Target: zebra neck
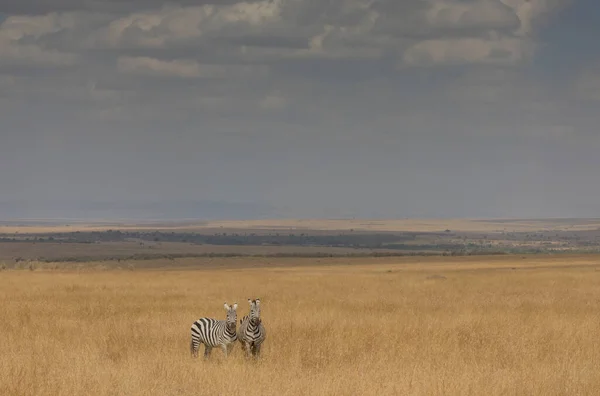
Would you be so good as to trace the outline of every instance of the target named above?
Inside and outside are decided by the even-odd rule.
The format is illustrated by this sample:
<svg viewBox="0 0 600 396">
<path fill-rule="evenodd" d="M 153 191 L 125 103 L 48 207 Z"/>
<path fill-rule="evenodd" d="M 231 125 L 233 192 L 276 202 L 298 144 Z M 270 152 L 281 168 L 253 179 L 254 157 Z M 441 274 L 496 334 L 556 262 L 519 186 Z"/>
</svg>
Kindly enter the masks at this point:
<svg viewBox="0 0 600 396">
<path fill-rule="evenodd" d="M 231 338 L 232 337 L 236 335 L 236 328 L 230 329 L 227 325 L 225 328 L 225 334 Z"/>
</svg>

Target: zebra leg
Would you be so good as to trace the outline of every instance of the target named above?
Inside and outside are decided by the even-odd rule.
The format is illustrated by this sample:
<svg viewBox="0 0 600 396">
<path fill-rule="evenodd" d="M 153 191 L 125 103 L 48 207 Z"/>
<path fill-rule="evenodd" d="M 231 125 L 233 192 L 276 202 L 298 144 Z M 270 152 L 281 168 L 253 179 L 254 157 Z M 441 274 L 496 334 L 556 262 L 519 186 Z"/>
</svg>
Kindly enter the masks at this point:
<svg viewBox="0 0 600 396">
<path fill-rule="evenodd" d="M 206 345 L 205 344 L 205 349 L 204 358 L 207 359 L 208 359 L 210 355 L 212 350 L 212 346 Z"/>
<path fill-rule="evenodd" d="M 193 339 L 190 343 L 190 351 L 193 358 L 196 358 L 198 355 L 197 350 L 194 346 Z"/>
<path fill-rule="evenodd" d="M 228 352 L 229 352 L 228 348 L 229 349 L 227 344 L 223 344 L 222 343 L 221 348 L 223 351 L 226 359 L 228 356 Z"/>
<path fill-rule="evenodd" d="M 257 360 L 260 356 L 261 344 L 255 344 L 254 347 L 254 356 Z"/>
<path fill-rule="evenodd" d="M 243 345 L 243 347 L 245 355 L 246 358 L 250 357 L 251 353 L 251 347 L 250 343 L 246 342 L 244 342 Z"/>
<path fill-rule="evenodd" d="M 239 338 L 240 346 L 240 347 L 245 355 L 247 354 L 246 345 L 245 347 L 245 342 L 240 339 Z"/>
</svg>

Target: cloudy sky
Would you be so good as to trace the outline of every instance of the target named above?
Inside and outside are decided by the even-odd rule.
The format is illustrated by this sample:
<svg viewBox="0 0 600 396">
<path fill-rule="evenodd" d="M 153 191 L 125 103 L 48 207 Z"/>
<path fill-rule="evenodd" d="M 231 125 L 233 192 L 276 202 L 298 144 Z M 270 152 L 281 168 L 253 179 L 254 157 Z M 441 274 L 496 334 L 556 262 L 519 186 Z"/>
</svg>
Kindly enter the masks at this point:
<svg viewBox="0 0 600 396">
<path fill-rule="evenodd" d="M 591 0 L 251 0 L 1 0 L 0 15 L 0 208 L 29 207 L 30 212 L 1 211 L 0 216 L 44 215 L 43 209 L 61 205 L 158 203 L 177 206 L 182 202 L 224 202 L 258 204 L 272 209 L 271 215 L 314 217 L 360 216 L 433 217 L 600 216 L 600 44 L 600 2 Z"/>
</svg>

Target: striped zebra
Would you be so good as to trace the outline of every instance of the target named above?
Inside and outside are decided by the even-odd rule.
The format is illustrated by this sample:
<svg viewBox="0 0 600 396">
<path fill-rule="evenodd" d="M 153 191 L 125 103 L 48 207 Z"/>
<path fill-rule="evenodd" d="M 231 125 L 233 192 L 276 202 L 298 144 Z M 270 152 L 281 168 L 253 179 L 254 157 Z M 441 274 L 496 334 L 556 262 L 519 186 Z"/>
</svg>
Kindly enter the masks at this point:
<svg viewBox="0 0 600 396">
<path fill-rule="evenodd" d="M 260 355 L 261 346 L 266 337 L 266 333 L 260 317 L 260 299 L 252 300 L 248 299 L 250 306 L 250 314 L 245 316 L 240 321 L 240 325 L 237 335 L 247 358 L 251 355 L 257 359 Z"/>
<path fill-rule="evenodd" d="M 225 302 L 224 307 L 227 311 L 226 320 L 219 320 L 203 317 L 194 322 L 191 327 L 191 340 L 190 347 L 191 353 L 194 358 L 198 357 L 198 350 L 201 342 L 205 345 L 204 359 L 207 359 L 210 355 L 213 347 L 220 346 L 224 352 L 226 358 L 233 348 L 237 339 L 236 327 L 237 321 L 237 302 L 230 306 Z"/>
</svg>

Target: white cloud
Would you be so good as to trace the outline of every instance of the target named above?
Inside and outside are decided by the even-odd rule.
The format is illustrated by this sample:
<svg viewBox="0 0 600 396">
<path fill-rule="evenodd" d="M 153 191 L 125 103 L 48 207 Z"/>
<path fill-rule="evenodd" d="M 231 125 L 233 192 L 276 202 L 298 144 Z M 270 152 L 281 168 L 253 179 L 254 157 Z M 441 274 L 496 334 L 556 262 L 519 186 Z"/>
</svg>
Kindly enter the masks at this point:
<svg viewBox="0 0 600 396">
<path fill-rule="evenodd" d="M 487 29 L 510 28 L 515 26 L 518 21 L 517 17 L 512 9 L 504 4 L 499 0 L 482 0 L 475 2 L 467 3 L 454 0 L 443 0 L 441 1 L 432 1 L 429 9 L 426 13 L 426 21 L 431 26 L 442 29 Z"/>
<path fill-rule="evenodd" d="M 501 65 L 514 65 L 527 59 L 531 53 L 530 42 L 515 38 L 500 37 L 491 39 L 481 38 L 437 39 L 420 41 L 407 49 L 404 53 L 402 59 L 405 64 L 411 66 L 454 65 L 480 64 Z"/>
<path fill-rule="evenodd" d="M 565 59 L 557 76 L 548 76 L 555 66 L 528 61 L 536 54 L 539 26 L 563 2 L 542 0 L 251 0 L 234 4 L 234 0 L 177 0 L 181 6 L 163 6 L 161 0 L 95 1 L 57 0 L 6 0 L 14 4 L 35 1 L 44 6 L 68 2 L 77 9 L 108 4 L 101 9 L 109 12 L 51 13 L 46 15 L 9 17 L 0 25 L 0 113 L 4 132 L 0 146 L 6 164 L 22 171 L 4 191 L 22 191 L 22 185 L 43 186 L 30 193 L 41 195 L 52 175 L 63 175 L 54 195 L 73 194 L 66 184 L 90 183 L 97 171 L 103 181 L 120 177 L 123 185 L 104 196 L 132 191 L 139 196 L 166 191 L 184 195 L 175 179 L 199 181 L 201 185 L 214 185 L 218 197 L 247 195 L 253 187 L 258 196 L 289 201 L 291 206 L 308 206 L 302 193 L 325 187 L 330 179 L 342 180 L 342 192 L 331 196 L 326 205 L 349 208 L 345 196 L 355 194 L 351 203 L 369 202 L 368 189 L 355 180 L 368 180 L 369 186 L 386 190 L 379 203 L 393 212 L 411 190 L 418 210 L 425 196 L 444 196 L 443 188 L 456 186 L 456 201 L 467 207 L 489 199 L 503 201 L 507 198 L 496 193 L 520 177 L 519 158 L 529 160 L 535 152 L 549 166 L 530 180 L 555 181 L 556 173 L 592 174 L 596 161 L 598 112 L 592 99 L 600 100 L 600 74 L 592 67 L 579 77 L 576 98 L 563 91 L 570 78 L 568 67 L 580 59 Z M 312 166 L 290 184 L 299 188 L 277 194 L 293 172 Z M 476 193 L 472 202 L 461 201 L 462 182 Z M 565 43 L 548 42 L 548 58 L 553 58 Z M 141 169 L 152 183 L 130 185 Z M 38 162 L 19 167 L 11 163 L 24 157 Z M 176 184 L 157 190 L 155 181 L 170 180 Z M 50 142 L 70 148 L 56 152 L 49 149 Z M 322 180 L 311 180 L 315 170 L 324 169 Z M 83 176 L 79 179 L 63 174 L 67 169 Z M 191 194 L 200 197 L 206 191 L 200 187 Z M 491 194 L 478 195 L 485 183 Z M 536 204 L 550 195 L 542 190 Z M 569 56 L 583 56 L 578 47 Z M 79 187 L 82 200 L 89 196 Z M 570 163 L 579 161 L 582 166 L 573 168 Z M 508 206 L 519 204 L 519 195 Z"/>
<path fill-rule="evenodd" d="M 206 35 L 217 35 L 227 29 L 234 30 L 262 26 L 266 23 L 277 20 L 281 3 L 279 0 L 271 1 L 264 1 L 253 3 L 242 2 L 233 5 L 223 6 L 208 5 L 192 7 L 168 7 L 155 11 L 138 12 L 115 20 L 96 34 L 93 41 L 94 45 L 107 46 L 115 48 L 142 47 L 147 48 L 163 48 L 170 43 L 202 37 Z"/>
<path fill-rule="evenodd" d="M 45 16 L 28 17 L 22 16 L 11 16 L 0 24 L 0 65 L 19 66 L 37 65 L 48 66 L 66 66 L 74 64 L 78 58 L 76 54 L 63 52 L 52 48 L 45 48 L 34 41 L 46 35 L 57 33 L 63 30 L 72 28 L 75 24 L 75 14 L 61 14 L 53 13 Z"/>
<path fill-rule="evenodd" d="M 379 58 L 382 56 L 384 48 L 381 41 L 378 42 L 377 38 L 369 34 L 373 23 L 366 23 L 351 27 L 338 27 L 330 25 L 325 25 L 322 31 L 308 39 L 308 48 L 296 51 L 290 56 L 300 58 L 346 59 L 358 59 Z"/>
<path fill-rule="evenodd" d="M 0 26 L 0 36 L 6 39 L 17 41 L 28 37 L 39 38 L 48 34 L 56 33 L 62 30 L 71 29 L 75 27 L 77 23 L 78 14 L 72 13 L 51 13 L 43 16 L 12 16 L 7 18 Z"/>
<path fill-rule="evenodd" d="M 119 58 L 117 65 L 119 72 L 126 73 L 142 74 L 166 76 L 173 76 L 186 78 L 203 76 L 203 71 L 197 62 L 186 60 L 177 60 L 165 61 L 148 57 L 133 57 L 125 56 Z"/>
<path fill-rule="evenodd" d="M 403 52 L 402 59 L 404 63 L 411 66 L 434 65 L 463 65 L 470 64 L 515 65 L 528 61 L 533 55 L 536 48 L 535 42 L 529 38 L 533 31 L 535 23 L 540 18 L 551 13 L 569 1 L 566 0 L 480 0 L 468 3 L 451 0 L 430 0 L 430 7 L 426 13 L 426 20 L 429 26 L 440 29 L 468 30 L 472 29 L 479 30 L 470 34 L 464 33 L 458 37 L 438 37 L 416 42 L 411 45 Z"/>
<path fill-rule="evenodd" d="M 123 56 L 118 58 L 117 63 L 118 72 L 154 76 L 168 76 L 186 78 L 216 78 L 239 77 L 248 77 L 264 75 L 269 71 L 265 66 L 237 65 L 201 64 L 195 61 L 183 59 L 164 60 L 148 57 L 139 57 Z"/>
<path fill-rule="evenodd" d="M 530 35 L 533 31 L 537 22 L 546 18 L 559 10 L 563 7 L 569 4 L 570 0 L 500 0 L 505 4 L 513 9 L 519 18 L 521 25 L 519 29 L 514 33 L 521 35 Z"/>
<path fill-rule="evenodd" d="M 186 111 L 231 114 L 241 118 L 292 113 L 284 110 L 299 105 L 294 116 L 305 124 L 321 117 L 337 122 L 345 117 L 349 108 L 367 118 L 375 118 L 386 112 L 392 112 L 397 100 L 414 110 L 417 102 L 427 107 L 427 100 L 405 99 L 413 94 L 398 94 L 399 87 L 387 82 L 396 78 L 388 66 L 394 62 L 400 67 L 398 73 L 413 73 L 422 66 L 514 66 L 529 60 L 535 48 L 535 39 L 524 34 L 535 26 L 534 20 L 555 6 L 554 2 L 539 0 L 524 1 L 512 0 L 389 0 L 373 1 L 351 0 L 264 0 L 222 5 L 173 6 L 138 11 L 124 15 L 99 15 L 88 13 L 52 13 L 47 15 L 10 17 L 0 26 L 0 64 L 63 66 L 82 64 L 72 69 L 76 77 L 44 82 L 37 94 L 51 96 L 54 89 L 66 101 L 78 100 L 104 104 L 113 100 L 120 104 L 113 114 L 124 117 L 127 108 L 144 107 L 144 116 L 156 116 L 155 108 L 169 108 L 183 117 Z M 477 99 L 489 103 L 506 100 L 506 82 L 499 78 L 488 83 L 485 89 L 464 83 L 463 101 Z M 326 94 L 330 81 L 342 81 L 331 95 Z M 353 91 L 352 75 L 360 75 L 361 88 Z M 32 82 L 21 94 L 33 97 L 36 91 Z M 135 76 L 173 78 L 131 78 Z M 111 112 L 102 106 L 103 115 Z"/>
<path fill-rule="evenodd" d="M 94 50 L 100 48 L 163 50 L 177 47 L 183 55 L 186 48 L 207 48 L 216 53 L 248 59 L 250 53 L 268 52 L 267 61 L 285 58 L 344 59 L 374 59 L 395 51 L 409 65 L 439 64 L 515 64 L 528 59 L 534 48 L 530 40 L 525 38 L 533 29 L 536 21 L 569 0 L 475 0 L 467 2 L 456 0 L 409 0 L 399 3 L 395 0 L 373 1 L 349 0 L 316 1 L 310 0 L 263 0 L 222 5 L 168 6 L 158 9 L 140 11 L 107 20 L 108 16 L 82 12 L 52 13 L 40 16 L 13 16 L 4 21 L 0 28 L 0 42 L 5 49 L 4 54 L 20 61 L 45 62 L 52 64 L 73 64 L 75 57 L 64 49 L 47 47 L 47 37 L 61 34 L 61 46 L 70 45 L 72 53 L 83 47 Z M 188 75 L 202 74 L 192 66 L 176 62 L 166 68 Z M 272 43 L 294 37 L 296 48 Z M 253 38 L 259 40 L 249 45 L 243 42 Z M 303 41 L 305 48 L 297 47 Z M 23 45 L 36 47 L 19 48 Z"/>
<path fill-rule="evenodd" d="M 66 52 L 58 48 L 44 48 L 38 44 L 44 37 L 63 34 L 62 45 L 69 43 L 73 52 L 84 47 L 88 49 L 143 49 L 156 51 L 177 48 L 183 58 L 185 49 L 201 48 L 223 56 L 238 57 L 239 62 L 266 54 L 265 62 L 288 58 L 339 59 L 377 59 L 388 53 L 397 52 L 401 60 L 412 66 L 427 64 L 517 64 L 528 59 L 535 47 L 527 37 L 532 31 L 535 21 L 568 0 L 475 0 L 468 2 L 456 0 L 410 0 L 400 3 L 390 0 L 379 1 L 335 0 L 328 2 L 308 0 L 263 0 L 224 5 L 168 6 L 158 9 L 140 11 L 108 20 L 85 12 L 53 13 L 41 16 L 10 17 L 1 25 L 0 40 L 10 41 L 11 57 L 39 62 L 46 56 L 50 64 L 73 64 L 73 54 L 66 54 L 63 61 L 51 50 Z M 190 76 L 199 76 L 203 72 L 184 59 L 160 66 L 154 61 L 153 72 Z M 40 49 L 14 49 L 25 40 Z M 275 42 L 294 38 L 295 47 Z M 126 60 L 125 68 L 130 69 L 131 64 Z M 146 71 L 150 61 L 146 58 Z M 304 42 L 304 49 L 297 46 Z"/>
<path fill-rule="evenodd" d="M 306 48 L 292 50 L 279 45 L 269 50 L 272 57 L 349 59 L 377 58 L 390 49 L 413 47 L 405 58 L 412 64 L 419 64 L 414 59 L 428 56 L 435 62 L 438 58 L 443 63 L 517 63 L 527 58 L 527 52 L 532 50 L 531 42 L 525 38 L 520 45 L 514 35 L 525 35 L 531 31 L 534 18 L 552 9 L 559 0 L 522 0 L 479 0 L 468 3 L 456 0 L 406 1 L 400 8 L 393 2 L 364 2 L 352 0 L 338 0 L 326 3 L 307 0 L 264 0 L 250 3 L 242 2 L 231 5 L 208 5 L 188 7 L 166 7 L 158 10 L 138 12 L 114 20 L 91 36 L 87 45 L 92 47 L 164 49 L 175 45 L 181 48 L 205 44 L 220 38 L 220 45 L 228 45 L 226 41 L 236 38 L 242 42 L 253 37 L 262 37 L 264 42 L 276 40 L 278 35 L 295 31 L 306 44 Z M 427 36 L 423 42 L 413 37 L 419 31 Z M 454 59 L 447 54 L 456 50 L 462 54 Z M 498 39 L 488 39 L 490 35 L 495 35 Z M 390 7 L 399 9 L 389 13 Z M 446 45 L 450 50 L 439 50 Z M 448 32 L 452 38 L 446 42 Z M 440 51 L 448 55 L 439 56 Z M 387 26 L 382 30 L 380 24 Z"/>
</svg>

